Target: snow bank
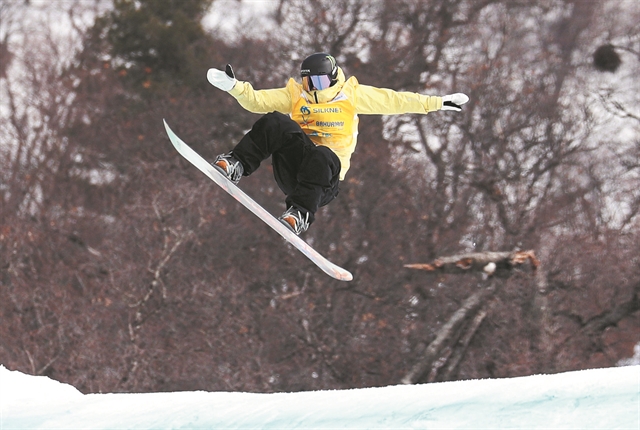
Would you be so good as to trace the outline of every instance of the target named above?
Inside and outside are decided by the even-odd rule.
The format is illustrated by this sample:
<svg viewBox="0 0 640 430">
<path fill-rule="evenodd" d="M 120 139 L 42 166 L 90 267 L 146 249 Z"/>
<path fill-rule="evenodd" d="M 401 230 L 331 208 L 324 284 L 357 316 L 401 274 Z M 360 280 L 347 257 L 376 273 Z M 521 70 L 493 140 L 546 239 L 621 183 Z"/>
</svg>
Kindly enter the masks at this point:
<svg viewBox="0 0 640 430">
<path fill-rule="evenodd" d="M 640 429 L 640 366 L 623 367 L 506 379 L 464 381 L 419 385 L 332 391 L 265 394 L 215 392 L 188 392 L 133 394 L 99 394 L 83 395 L 74 388 L 45 377 L 37 377 L 10 371 L 0 365 L 0 429 L 235 429 L 258 428 L 266 429 L 357 428 L 489 429 L 499 428 L 522 429 Z"/>
</svg>

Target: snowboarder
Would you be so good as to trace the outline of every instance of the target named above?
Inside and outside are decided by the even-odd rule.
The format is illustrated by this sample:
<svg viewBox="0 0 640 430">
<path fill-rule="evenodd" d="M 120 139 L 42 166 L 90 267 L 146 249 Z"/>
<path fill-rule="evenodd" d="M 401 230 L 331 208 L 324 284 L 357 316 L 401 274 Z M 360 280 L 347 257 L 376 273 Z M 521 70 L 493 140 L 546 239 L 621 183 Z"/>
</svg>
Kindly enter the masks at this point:
<svg viewBox="0 0 640 430">
<path fill-rule="evenodd" d="M 465 94 L 459 93 L 442 96 L 432 96 L 362 85 L 353 76 L 347 79 L 333 56 L 325 53 L 314 53 L 301 63 L 301 84 L 290 78 L 284 88 L 255 90 L 250 83 L 237 80 L 229 64 L 224 71 L 213 68 L 208 70 L 207 79 L 211 84 L 235 97 L 241 106 L 250 112 L 264 114 L 229 153 L 218 155 L 211 164 L 236 185 L 242 176 L 248 176 L 256 170 L 262 161 L 271 156 L 275 180 L 286 196 L 287 209 L 278 219 L 298 235 L 307 230 L 318 208 L 331 202 L 338 194 L 339 184 L 349 169 L 351 156 L 355 149 L 358 129 L 358 114 L 399 114 L 412 113 L 425 114 L 439 110 L 461 111 L 461 106 L 470 99 Z"/>
</svg>

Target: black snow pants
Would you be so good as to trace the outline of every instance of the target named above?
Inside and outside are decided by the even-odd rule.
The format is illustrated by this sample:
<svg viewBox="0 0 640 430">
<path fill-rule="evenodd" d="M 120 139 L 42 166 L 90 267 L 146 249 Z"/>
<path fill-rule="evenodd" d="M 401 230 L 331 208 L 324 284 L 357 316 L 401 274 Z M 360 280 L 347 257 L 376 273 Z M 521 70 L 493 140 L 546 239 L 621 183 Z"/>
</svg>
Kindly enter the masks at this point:
<svg viewBox="0 0 640 430">
<path fill-rule="evenodd" d="M 235 158 L 241 162 L 244 168 L 244 175 L 248 176 L 257 169 L 262 161 L 271 156 L 276 183 L 286 196 L 285 202 L 288 208 L 293 206 L 304 214 L 309 213 L 309 223 L 313 222 L 315 213 L 319 207 L 326 205 L 338 195 L 341 164 L 336 154 L 327 147 L 315 145 L 297 123 L 284 114 L 273 112 L 262 116 L 241 140 L 232 151 Z"/>
</svg>

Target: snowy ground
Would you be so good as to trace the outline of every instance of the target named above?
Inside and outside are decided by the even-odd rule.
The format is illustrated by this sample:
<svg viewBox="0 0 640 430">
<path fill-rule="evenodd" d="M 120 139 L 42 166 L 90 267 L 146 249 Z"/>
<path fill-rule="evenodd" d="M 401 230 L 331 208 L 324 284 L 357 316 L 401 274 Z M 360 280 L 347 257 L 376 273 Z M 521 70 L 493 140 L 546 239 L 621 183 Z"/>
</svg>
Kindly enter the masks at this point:
<svg viewBox="0 0 640 430">
<path fill-rule="evenodd" d="M 640 366 L 633 366 L 497 380 L 480 380 L 335 391 L 265 394 L 214 392 L 191 392 L 132 394 L 82 394 L 72 387 L 44 377 L 29 376 L 0 366 L 0 429 L 245 429 L 250 428 L 273 429 L 332 429 L 336 428 L 455 429 L 640 429 Z"/>
</svg>

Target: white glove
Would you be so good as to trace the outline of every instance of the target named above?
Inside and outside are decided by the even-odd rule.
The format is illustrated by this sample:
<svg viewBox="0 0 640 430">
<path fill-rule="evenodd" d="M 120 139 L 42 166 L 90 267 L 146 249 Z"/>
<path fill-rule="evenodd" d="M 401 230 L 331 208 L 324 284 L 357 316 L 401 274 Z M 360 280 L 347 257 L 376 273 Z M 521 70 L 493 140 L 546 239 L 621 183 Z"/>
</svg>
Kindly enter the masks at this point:
<svg viewBox="0 0 640 430">
<path fill-rule="evenodd" d="M 446 95 L 442 97 L 443 103 L 441 110 L 449 110 L 461 112 L 462 108 L 461 106 L 469 101 L 469 97 L 465 94 L 461 93 L 454 93 L 456 94 Z"/>
<path fill-rule="evenodd" d="M 237 81 L 234 74 L 230 64 L 226 64 L 225 72 L 214 68 L 209 69 L 207 73 L 207 80 L 214 86 L 224 91 L 229 91 L 234 88 Z"/>
</svg>

